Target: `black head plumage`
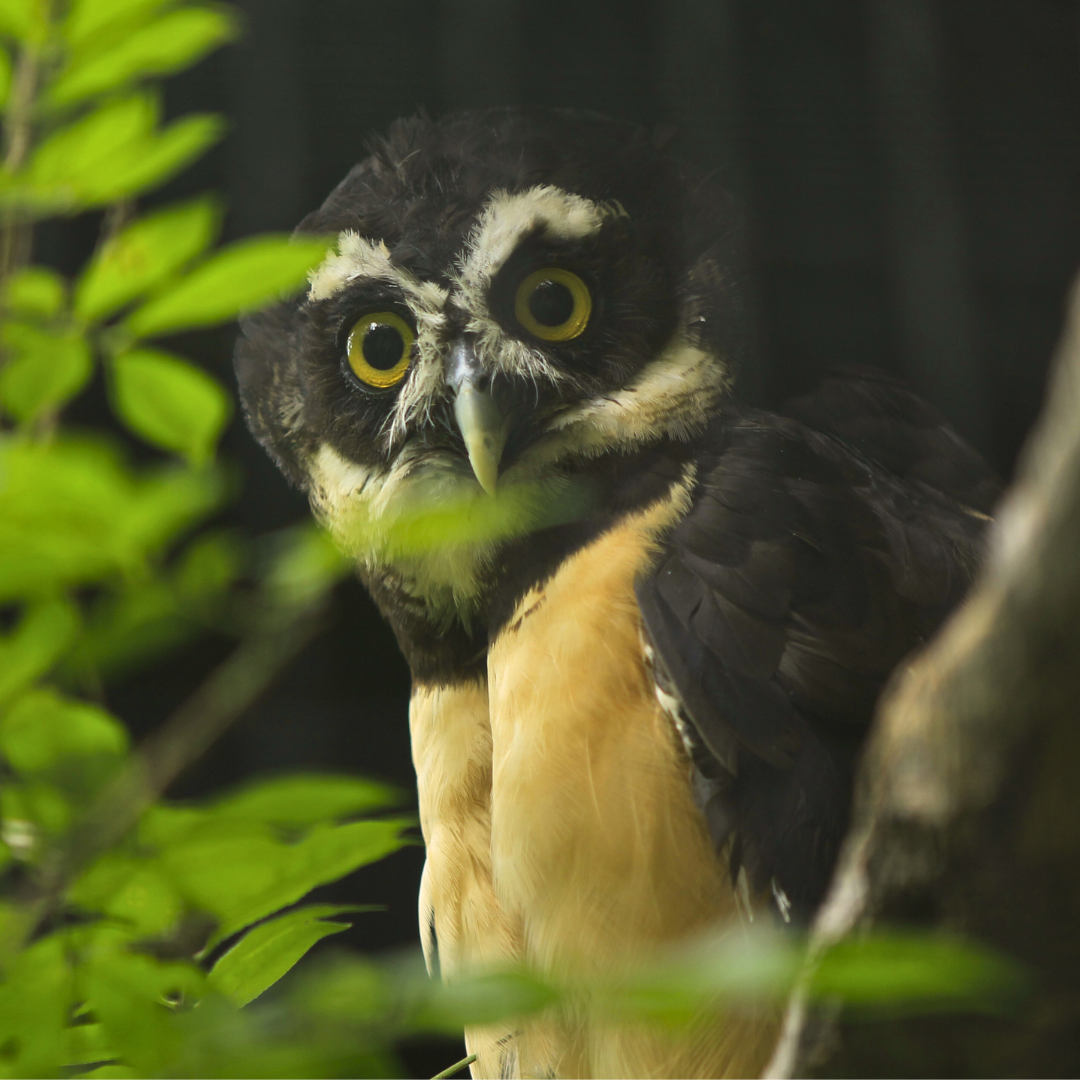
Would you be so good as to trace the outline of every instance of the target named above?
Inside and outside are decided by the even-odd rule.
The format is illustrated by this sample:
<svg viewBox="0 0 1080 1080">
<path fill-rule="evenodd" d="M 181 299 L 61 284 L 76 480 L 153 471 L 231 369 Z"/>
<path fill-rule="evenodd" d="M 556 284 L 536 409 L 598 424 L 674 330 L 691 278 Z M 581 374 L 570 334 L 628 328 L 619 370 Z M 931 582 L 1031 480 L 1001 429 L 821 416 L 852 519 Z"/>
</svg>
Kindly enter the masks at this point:
<svg viewBox="0 0 1080 1080">
<path fill-rule="evenodd" d="M 687 172 L 641 128 L 588 113 L 537 109 L 495 109 L 432 120 L 422 116 L 398 121 L 299 229 L 334 236 L 354 235 L 384 250 L 387 266 L 353 274 L 337 288 L 313 292 L 246 321 L 236 360 L 243 401 L 252 429 L 293 482 L 311 488 L 310 459 L 327 442 L 346 460 L 388 467 L 408 436 L 420 437 L 432 446 L 461 451 L 460 438 L 451 414 L 451 397 L 428 390 L 428 398 L 394 406 L 423 377 L 417 369 L 391 393 L 374 393 L 351 378 L 342 360 L 349 328 L 361 311 L 395 304 L 406 318 L 426 317 L 392 279 L 395 273 L 450 294 L 451 303 L 427 312 L 434 334 L 416 345 L 421 353 L 444 352 L 464 333 L 482 337 L 479 312 L 453 306 L 453 288 L 495 198 L 551 189 L 601 212 L 603 227 L 557 238 L 555 255 L 588 281 L 597 302 L 587 334 L 564 346 L 522 339 L 507 291 L 530 266 L 551 260 L 552 221 L 525 221 L 500 274 L 472 284 L 497 325 L 487 333 L 538 357 L 533 365 L 519 359 L 514 374 L 487 360 L 520 421 L 509 436 L 503 468 L 539 437 L 555 412 L 626 386 L 678 333 L 723 359 L 723 376 L 730 374 L 738 352 L 738 299 L 731 267 L 734 238 L 732 206 L 725 194 Z M 504 228 L 514 228 L 512 217 L 536 211 L 523 204 L 510 212 Z"/>
</svg>

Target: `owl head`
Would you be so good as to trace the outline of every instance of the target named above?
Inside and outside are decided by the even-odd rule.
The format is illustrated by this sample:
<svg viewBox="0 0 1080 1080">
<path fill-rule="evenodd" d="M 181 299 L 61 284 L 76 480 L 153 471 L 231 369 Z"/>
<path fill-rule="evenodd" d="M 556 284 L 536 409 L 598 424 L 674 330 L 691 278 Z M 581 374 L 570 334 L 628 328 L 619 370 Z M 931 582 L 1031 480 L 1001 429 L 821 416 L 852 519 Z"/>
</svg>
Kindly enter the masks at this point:
<svg viewBox="0 0 1080 1080">
<path fill-rule="evenodd" d="M 645 130 L 580 112 L 502 109 L 397 122 L 298 230 L 335 237 L 335 248 L 312 275 L 306 295 L 245 321 L 235 360 L 249 426 L 288 477 L 307 492 L 317 515 L 367 572 L 392 574 L 409 592 L 458 611 L 466 610 L 483 588 L 484 568 L 505 542 L 588 514 L 602 494 L 602 468 L 663 443 L 684 443 L 701 429 L 730 384 L 737 347 L 738 304 L 732 273 L 732 215 L 727 197 L 677 165 Z"/>
</svg>

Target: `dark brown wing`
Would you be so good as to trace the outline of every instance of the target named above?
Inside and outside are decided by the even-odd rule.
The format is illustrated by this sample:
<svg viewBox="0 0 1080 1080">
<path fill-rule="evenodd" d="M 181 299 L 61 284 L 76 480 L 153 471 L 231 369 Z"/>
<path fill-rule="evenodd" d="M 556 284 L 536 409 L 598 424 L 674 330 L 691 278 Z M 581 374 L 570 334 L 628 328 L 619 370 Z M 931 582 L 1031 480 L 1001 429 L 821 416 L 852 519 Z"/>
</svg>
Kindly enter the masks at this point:
<svg viewBox="0 0 1080 1080">
<path fill-rule="evenodd" d="M 718 848 L 730 841 L 734 872 L 744 865 L 756 888 L 772 888 L 803 913 L 813 908 L 823 895 L 847 823 L 852 765 L 882 686 L 900 659 L 927 639 L 967 588 L 978 557 L 985 518 L 961 505 L 945 480 L 932 484 L 880 462 L 894 435 L 865 424 L 860 437 L 846 440 L 837 421 L 816 430 L 791 418 L 755 411 L 719 416 L 706 442 L 691 510 L 669 536 L 655 571 L 638 588 L 639 603 L 655 652 L 658 678 L 681 704 L 700 800 Z M 981 480 L 973 470 L 964 491 L 977 491 L 992 480 L 983 465 Z M 960 442 L 960 474 L 976 456 Z M 893 459 L 920 457 L 900 448 Z M 809 420 L 815 403 L 804 402 L 802 412 Z"/>
</svg>

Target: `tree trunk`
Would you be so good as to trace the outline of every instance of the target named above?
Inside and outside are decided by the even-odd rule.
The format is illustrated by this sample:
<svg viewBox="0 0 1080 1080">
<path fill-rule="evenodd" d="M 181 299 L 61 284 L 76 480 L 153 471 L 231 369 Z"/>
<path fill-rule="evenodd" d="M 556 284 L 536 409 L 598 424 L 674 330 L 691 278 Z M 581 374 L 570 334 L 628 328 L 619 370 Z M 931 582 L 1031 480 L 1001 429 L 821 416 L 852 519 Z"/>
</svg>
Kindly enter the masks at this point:
<svg viewBox="0 0 1080 1080">
<path fill-rule="evenodd" d="M 1001 1015 L 947 1015 L 867 1019 L 852 1008 L 792 999 L 782 1040 L 766 1076 L 1080 1076 L 1080 289 L 1077 285 L 1043 415 L 990 532 L 987 563 L 970 596 L 930 646 L 899 669 L 883 699 L 861 769 L 852 827 L 829 895 L 814 926 L 812 952 L 873 927 L 911 926 L 953 930 L 1019 961 L 1030 977 L 1027 992 Z"/>
</svg>

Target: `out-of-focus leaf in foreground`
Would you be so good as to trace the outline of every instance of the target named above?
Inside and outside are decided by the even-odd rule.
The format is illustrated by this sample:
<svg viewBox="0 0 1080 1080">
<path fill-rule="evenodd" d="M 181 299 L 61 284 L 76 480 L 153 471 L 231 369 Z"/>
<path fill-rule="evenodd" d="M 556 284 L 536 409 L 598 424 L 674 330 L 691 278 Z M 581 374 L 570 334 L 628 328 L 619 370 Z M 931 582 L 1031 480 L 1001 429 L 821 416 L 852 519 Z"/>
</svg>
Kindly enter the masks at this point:
<svg viewBox="0 0 1080 1080">
<path fill-rule="evenodd" d="M 126 329 L 139 338 L 211 325 L 231 319 L 245 311 L 271 302 L 303 286 L 309 273 L 324 257 L 331 244 L 323 238 L 294 239 L 286 236 L 263 236 L 233 244 L 212 257 L 166 291 L 135 312 L 126 322 Z"/>
<path fill-rule="evenodd" d="M 86 320 L 97 320 L 112 314 L 119 308 L 152 290 L 203 252 L 216 236 L 220 226 L 221 210 L 216 200 L 204 198 L 170 207 L 144 217 L 127 226 L 98 249 L 81 278 L 75 292 L 74 308 L 77 315 Z"/>
<path fill-rule="evenodd" d="M 49 100 L 53 106 L 69 106 L 144 76 L 171 73 L 189 65 L 235 35 L 235 22 L 222 10 L 196 7 L 174 10 L 125 36 L 109 49 L 77 55 L 50 87 Z"/>
<path fill-rule="evenodd" d="M 127 427 L 150 443 L 165 450 L 182 454 L 194 465 L 202 465 L 211 459 L 218 439 L 231 413 L 231 402 L 221 385 L 197 367 L 178 357 L 158 350 L 139 349 L 117 356 L 111 366 L 111 382 L 116 411 Z"/>
</svg>

